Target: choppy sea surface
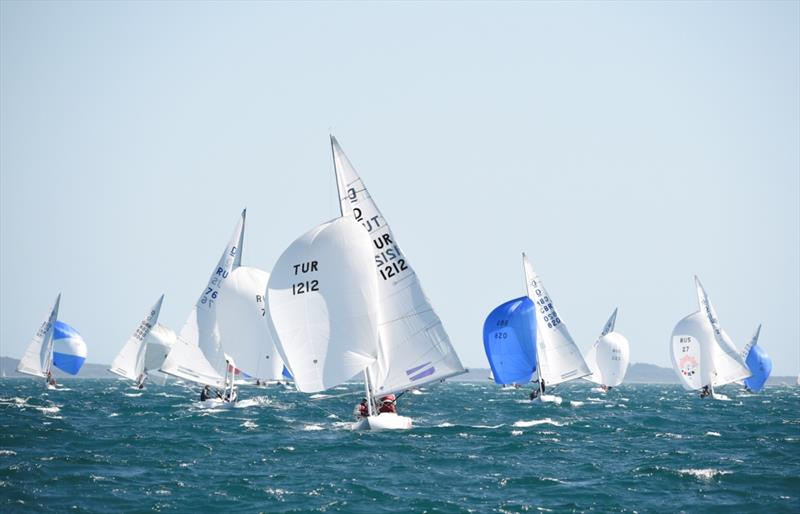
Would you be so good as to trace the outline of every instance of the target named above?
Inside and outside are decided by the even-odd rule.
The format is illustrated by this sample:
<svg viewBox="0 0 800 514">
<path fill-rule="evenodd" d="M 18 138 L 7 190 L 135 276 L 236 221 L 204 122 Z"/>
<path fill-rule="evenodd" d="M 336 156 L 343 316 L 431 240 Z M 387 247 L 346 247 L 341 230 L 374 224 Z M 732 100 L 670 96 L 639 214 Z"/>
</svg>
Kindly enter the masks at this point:
<svg viewBox="0 0 800 514">
<path fill-rule="evenodd" d="M 40 380 L 2 379 L 0 383 L 0 512 L 526 512 L 800 512 L 800 386 L 776 386 L 754 396 L 731 386 L 724 389 L 732 401 L 702 400 L 676 386 L 624 385 L 605 395 L 591 390 L 590 384 L 565 385 L 554 391 L 564 399 L 561 405 L 529 403 L 526 390 L 503 390 L 489 383 L 449 382 L 401 397 L 400 412 L 415 419 L 411 431 L 368 433 L 348 430 L 360 387 L 354 384 L 329 393 L 350 395 L 313 400 L 308 395 L 277 387 L 243 389 L 236 408 L 206 409 L 198 401 L 199 389 L 177 384 L 136 391 L 125 382 L 114 380 L 64 380 L 60 390 L 47 391 Z"/>
</svg>

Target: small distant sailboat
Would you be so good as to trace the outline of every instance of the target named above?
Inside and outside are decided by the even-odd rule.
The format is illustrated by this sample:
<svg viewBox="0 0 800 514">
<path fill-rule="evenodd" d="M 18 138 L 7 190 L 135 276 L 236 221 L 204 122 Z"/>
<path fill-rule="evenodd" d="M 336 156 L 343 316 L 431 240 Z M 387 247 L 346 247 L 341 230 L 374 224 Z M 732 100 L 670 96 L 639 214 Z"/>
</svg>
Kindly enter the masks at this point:
<svg viewBox="0 0 800 514">
<path fill-rule="evenodd" d="M 761 328 L 760 324 L 748 344 L 744 347 L 740 355 L 744 360 L 752 376 L 745 379 L 743 383 L 747 389 L 752 392 L 760 392 L 763 388 L 772 371 L 772 360 L 764 350 L 762 346 L 757 344 Z"/>
<path fill-rule="evenodd" d="M 523 252 L 523 267 L 526 281 L 527 295 L 534 303 L 536 316 L 536 348 L 537 380 L 539 384 L 538 394 L 532 394 L 534 400 L 559 404 L 563 401 L 560 397 L 546 394 L 546 388 L 588 376 L 591 372 L 567 328 L 557 311 L 551 298 L 527 257 Z"/>
<path fill-rule="evenodd" d="M 605 392 L 622 383 L 628 368 L 630 359 L 630 347 L 627 338 L 614 330 L 618 310 L 615 309 L 602 331 L 598 339 L 586 355 L 585 360 L 592 374 L 584 378 L 601 386 L 600 391 Z"/>
<path fill-rule="evenodd" d="M 418 276 L 400 247 L 387 221 L 382 214 L 359 175 L 343 151 L 335 137 L 331 136 L 331 144 L 341 215 L 354 218 L 370 236 L 374 270 L 378 277 L 378 302 L 380 313 L 379 336 L 377 340 L 378 358 L 369 368 L 366 374 L 368 403 L 372 407 L 374 399 L 389 398 L 394 394 L 440 381 L 466 372 L 437 314 L 423 290 Z M 403 423 L 394 423 L 394 413 L 385 412 L 363 418 L 352 427 L 356 430 L 369 429 L 406 428 Z"/>
<path fill-rule="evenodd" d="M 491 368 L 491 379 L 505 389 L 511 389 L 530 382 L 536 369 L 536 320 L 535 305 L 529 297 L 525 296 L 504 303 L 493 310 L 486 319 L 483 330 L 484 349 Z"/>
<path fill-rule="evenodd" d="M 695 277 L 696 290 L 700 309 L 679 321 L 672 333 L 671 342 L 673 367 L 684 388 L 688 390 L 702 390 L 701 396 L 709 395 L 714 399 L 728 400 L 727 396 L 717 393 L 714 388 L 730 383 L 743 380 L 751 375 L 744 360 L 725 331 L 721 329 L 715 310 L 699 279 Z"/>
<path fill-rule="evenodd" d="M 52 378 L 52 365 L 70 374 L 76 375 L 79 371 L 87 358 L 87 347 L 81 336 L 74 328 L 63 322 L 57 320 L 61 296 L 59 293 L 49 314 L 43 321 L 29 344 L 16 369 L 21 373 L 37 377 L 47 378 L 46 387 L 51 388 L 55 387 L 55 382 Z"/>
<path fill-rule="evenodd" d="M 219 398 L 206 400 L 209 404 L 230 403 L 235 402 L 237 393 L 234 381 L 236 367 L 231 356 L 225 354 L 223 347 L 223 338 L 218 321 L 218 303 L 224 283 L 235 269 L 240 266 L 244 226 L 246 211 L 243 211 L 230 240 L 201 295 L 192 310 L 169 353 L 162 364 L 160 371 L 194 383 L 215 388 L 219 394 Z"/>
<path fill-rule="evenodd" d="M 139 324 L 135 331 L 123 346 L 119 353 L 112 362 L 109 371 L 134 382 L 136 388 L 142 389 L 147 379 L 162 386 L 166 381 L 167 375 L 159 370 L 176 339 L 175 332 L 157 323 L 164 297 L 162 294 L 148 314 Z"/>
</svg>

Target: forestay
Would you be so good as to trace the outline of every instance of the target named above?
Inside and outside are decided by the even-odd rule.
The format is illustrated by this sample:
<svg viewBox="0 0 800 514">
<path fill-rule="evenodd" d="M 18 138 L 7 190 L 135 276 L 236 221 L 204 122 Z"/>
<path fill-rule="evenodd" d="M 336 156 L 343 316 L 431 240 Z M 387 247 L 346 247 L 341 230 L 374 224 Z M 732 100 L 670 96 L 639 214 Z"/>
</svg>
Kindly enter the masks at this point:
<svg viewBox="0 0 800 514">
<path fill-rule="evenodd" d="M 228 277 L 241 263 L 241 258 L 246 211 L 243 211 L 231 238 L 206 286 L 179 334 L 178 339 L 163 364 L 160 371 L 194 382 L 219 388 L 225 388 L 226 360 L 222 345 L 222 338 L 217 321 L 217 303 L 223 283 Z"/>
<path fill-rule="evenodd" d="M 587 376 L 591 373 L 578 348 L 567 329 L 556 309 L 551 298 L 540 279 L 535 272 L 527 257 L 523 252 L 523 263 L 528 297 L 534 302 L 536 308 L 537 344 L 536 350 L 538 369 L 540 379 L 544 379 L 546 386 L 550 386 Z"/>
<path fill-rule="evenodd" d="M 20 360 L 16 369 L 18 372 L 39 377 L 46 377 L 51 368 L 52 358 L 52 344 L 54 327 L 57 319 L 61 294 L 59 294 L 56 299 L 52 308 L 49 314 L 42 322 L 39 328 L 27 347 L 25 352 Z"/>
<path fill-rule="evenodd" d="M 283 362 L 278 354 L 276 346 L 265 321 L 265 304 L 264 297 L 267 287 L 269 276 L 268 272 L 252 267 L 240 266 L 223 282 L 217 306 L 217 313 L 220 332 L 223 334 L 223 344 L 226 353 L 234 358 L 240 370 L 254 379 L 269 380 L 282 380 Z"/>
<path fill-rule="evenodd" d="M 484 347 L 491 369 L 493 380 L 499 384 L 524 384 L 530 381 L 536 369 L 536 356 L 535 352 L 536 324 L 535 306 L 528 297 L 522 297 L 504 303 L 493 310 L 486 319 L 483 329 Z"/>
<path fill-rule="evenodd" d="M 331 136 L 332 149 L 342 216 L 351 216 L 363 226 L 371 238 L 371 249 L 374 255 L 372 266 L 376 266 L 381 314 L 378 361 L 369 369 L 373 392 L 382 395 L 397 392 L 464 373 L 464 369 L 438 316 L 423 291 L 417 275 L 400 248 L 388 224 L 373 200 L 360 177 L 340 147 L 335 137 Z"/>
<path fill-rule="evenodd" d="M 163 293 L 149 311 L 146 317 L 141 320 L 137 328 L 124 345 L 112 362 L 109 371 L 130 380 L 137 381 L 141 377 L 144 372 L 145 366 L 145 358 L 147 351 L 147 337 L 157 322 L 164 297 Z"/>
<path fill-rule="evenodd" d="M 585 379 L 598 384 L 614 387 L 622 383 L 628 368 L 630 359 L 630 348 L 628 340 L 621 334 L 614 331 L 614 327 L 617 314 L 616 308 L 604 327 L 599 338 L 587 353 L 585 360 L 592 373 Z"/>
<path fill-rule="evenodd" d="M 312 229 L 293 242 L 278 259 L 269 278 L 267 290 L 267 309 L 270 328 L 275 335 L 279 352 L 294 378 L 297 389 L 303 392 L 318 392 L 340 384 L 352 378 L 376 361 L 379 311 L 377 278 L 373 270 L 373 258 L 367 233 L 351 217 L 341 217 Z"/>
<path fill-rule="evenodd" d="M 709 342 L 708 349 L 713 366 L 713 370 L 709 377 L 709 381 L 702 385 L 710 384 L 714 386 L 719 386 L 744 379 L 751 375 L 744 360 L 737 350 L 727 333 L 721 329 L 715 310 L 699 279 L 695 276 L 696 290 L 700 309 L 706 316 L 712 330 L 713 341 Z"/>
</svg>

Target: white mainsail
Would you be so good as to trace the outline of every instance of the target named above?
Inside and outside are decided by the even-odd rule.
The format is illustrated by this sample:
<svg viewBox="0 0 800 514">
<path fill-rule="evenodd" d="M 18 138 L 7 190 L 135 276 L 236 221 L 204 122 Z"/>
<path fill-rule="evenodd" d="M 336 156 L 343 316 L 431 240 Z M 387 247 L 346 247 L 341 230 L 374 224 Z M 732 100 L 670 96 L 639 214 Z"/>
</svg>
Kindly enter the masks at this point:
<svg viewBox="0 0 800 514">
<path fill-rule="evenodd" d="M 592 382 L 611 387 L 621 384 L 627 371 L 630 358 L 630 349 L 628 340 L 621 334 L 614 331 L 617 309 L 615 309 L 602 331 L 598 339 L 585 356 L 585 360 L 592 374 L 585 378 Z"/>
<path fill-rule="evenodd" d="M 130 380 L 137 381 L 141 379 L 145 369 L 145 359 L 148 343 L 147 339 L 152 329 L 157 322 L 164 297 L 163 293 L 150 310 L 146 317 L 140 322 L 136 330 L 126 342 L 111 364 L 109 371 Z"/>
<path fill-rule="evenodd" d="M 240 266 L 232 271 L 229 277 L 223 282 L 217 305 L 217 317 L 220 331 L 223 336 L 223 343 L 226 353 L 234 358 L 240 370 L 254 379 L 267 380 L 282 380 L 283 362 L 279 355 L 274 341 L 265 321 L 265 302 L 264 298 L 270 274 L 254 267 Z"/>
<path fill-rule="evenodd" d="M 370 195 L 362 180 L 344 153 L 335 137 L 331 136 L 331 142 L 342 216 L 350 216 L 362 225 L 371 238 L 372 265 L 377 267 L 380 314 L 378 349 L 378 359 L 369 371 L 372 390 L 375 394 L 385 395 L 447 378 L 466 372 L 458 357 L 440 320 L 422 289 L 420 282 L 414 270 L 401 250 L 391 229 Z"/>
<path fill-rule="evenodd" d="M 59 293 L 49 314 L 42 322 L 39 328 L 27 347 L 25 352 L 20 360 L 16 369 L 18 372 L 39 377 L 46 377 L 52 366 L 53 333 L 55 323 L 57 319 L 61 294 Z"/>
<path fill-rule="evenodd" d="M 296 388 L 303 392 L 318 392 L 340 384 L 354 377 L 376 361 L 379 311 L 377 278 L 373 270 L 373 257 L 367 233 L 351 217 L 342 217 L 318 226 L 302 235 L 285 250 L 276 263 L 270 276 L 266 293 L 268 317 L 281 356 L 294 378 Z"/>
<path fill-rule="evenodd" d="M 710 355 L 710 362 L 712 366 L 710 373 L 703 385 L 709 384 L 713 386 L 719 386 L 741 380 L 751 375 L 744 358 L 740 355 L 727 333 L 721 329 L 716 312 L 708 296 L 698 278 L 695 276 L 696 291 L 701 312 L 705 314 L 712 329 L 713 339 L 706 347 Z"/>
<path fill-rule="evenodd" d="M 161 367 L 161 371 L 186 380 L 222 389 L 226 386 L 226 374 L 227 370 L 226 357 L 222 347 L 222 338 L 217 321 L 217 303 L 223 283 L 228 277 L 241 263 L 241 258 L 246 210 L 243 211 L 231 238 L 204 290 L 178 335 L 178 339 Z"/>
<path fill-rule="evenodd" d="M 546 386 L 550 386 L 587 376 L 591 373 L 579 350 L 554 306 L 552 299 L 534 270 L 527 256 L 523 252 L 523 266 L 525 274 L 527 293 L 536 306 L 537 333 L 536 342 L 536 348 L 538 375 L 540 379 L 544 379 Z"/>
</svg>

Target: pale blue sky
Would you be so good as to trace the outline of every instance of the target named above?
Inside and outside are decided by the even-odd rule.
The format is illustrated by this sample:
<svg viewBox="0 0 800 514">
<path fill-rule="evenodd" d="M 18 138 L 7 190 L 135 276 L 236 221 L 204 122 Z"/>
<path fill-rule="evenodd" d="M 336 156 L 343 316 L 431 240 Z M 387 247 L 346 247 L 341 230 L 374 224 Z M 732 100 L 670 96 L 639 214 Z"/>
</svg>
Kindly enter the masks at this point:
<svg viewBox="0 0 800 514">
<path fill-rule="evenodd" d="M 800 12 L 799 2 L 443 3 L 278 3 L 10 2 L 0 2 L 0 353 L 18 358 L 58 292 L 63 292 L 60 318 L 74 325 L 88 342 L 90 362 L 108 363 L 160 293 L 167 293 L 160 321 L 179 330 L 225 245 L 243 206 L 249 208 L 243 262 L 269 271 L 284 248 L 303 231 L 338 214 L 328 135 L 333 130 L 383 211 L 466 365 L 486 367 L 481 338 L 482 321 L 495 305 L 524 293 L 520 253 L 526 250 L 581 349 L 590 347 L 614 307 L 620 306 L 617 328 L 631 340 L 631 360 L 669 366 L 669 336 L 676 322 L 697 307 L 691 276 L 698 273 L 716 306 L 722 324 L 740 347 L 762 322 L 761 343 L 774 359 L 776 374 L 797 374 L 800 369 Z"/>
</svg>

